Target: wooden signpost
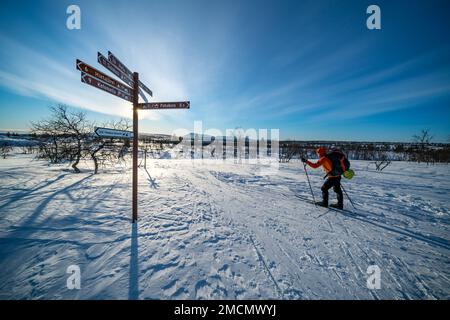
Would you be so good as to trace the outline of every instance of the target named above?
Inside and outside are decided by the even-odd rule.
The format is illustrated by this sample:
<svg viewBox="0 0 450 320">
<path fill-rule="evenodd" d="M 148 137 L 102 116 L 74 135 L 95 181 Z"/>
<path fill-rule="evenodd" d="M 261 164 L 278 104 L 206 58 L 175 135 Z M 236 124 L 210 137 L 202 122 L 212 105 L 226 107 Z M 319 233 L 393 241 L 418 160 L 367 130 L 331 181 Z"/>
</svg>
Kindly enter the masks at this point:
<svg viewBox="0 0 450 320">
<path fill-rule="evenodd" d="M 98 62 L 126 84 L 114 79 L 100 71 L 77 59 L 76 62 L 76 68 L 81 71 L 81 81 L 85 83 L 133 103 L 133 132 L 123 131 L 107 128 L 96 128 L 95 132 L 99 137 L 120 138 L 133 138 L 132 181 L 132 223 L 136 222 L 138 217 L 138 203 L 137 199 L 138 177 L 137 173 L 138 165 L 138 110 L 163 109 L 190 109 L 190 101 L 174 102 L 166 102 L 148 103 L 144 91 L 152 97 L 153 93 L 148 87 L 139 80 L 139 74 L 136 72 L 132 72 L 116 57 L 112 53 L 108 51 L 108 59 L 99 52 L 97 56 Z M 139 103 L 139 94 L 143 98 L 146 103 Z"/>
</svg>

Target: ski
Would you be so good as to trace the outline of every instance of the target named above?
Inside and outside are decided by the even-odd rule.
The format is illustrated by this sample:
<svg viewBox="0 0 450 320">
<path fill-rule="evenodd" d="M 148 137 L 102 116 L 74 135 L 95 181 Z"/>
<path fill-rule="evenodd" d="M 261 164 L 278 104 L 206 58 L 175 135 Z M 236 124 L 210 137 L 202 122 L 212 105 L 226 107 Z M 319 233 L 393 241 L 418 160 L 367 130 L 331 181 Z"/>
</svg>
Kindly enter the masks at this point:
<svg viewBox="0 0 450 320">
<path fill-rule="evenodd" d="M 295 194 L 296 197 L 304 201 L 316 206 L 318 208 L 320 208 L 332 210 L 338 212 L 343 212 L 355 215 L 357 213 L 347 209 L 340 209 L 329 206 L 327 207 L 323 207 L 316 204 L 311 200 L 306 197 L 299 195 Z"/>
</svg>

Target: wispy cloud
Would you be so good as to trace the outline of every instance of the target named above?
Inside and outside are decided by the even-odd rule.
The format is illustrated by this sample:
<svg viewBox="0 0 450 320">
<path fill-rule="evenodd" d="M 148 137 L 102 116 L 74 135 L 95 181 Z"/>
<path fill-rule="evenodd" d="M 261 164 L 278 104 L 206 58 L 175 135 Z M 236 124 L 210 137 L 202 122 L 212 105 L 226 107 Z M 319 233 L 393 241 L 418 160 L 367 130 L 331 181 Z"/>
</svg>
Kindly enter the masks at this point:
<svg viewBox="0 0 450 320">
<path fill-rule="evenodd" d="M 9 52 L 14 53 L 14 59 L 7 58 L 8 64 L 0 67 L 0 85 L 8 89 L 21 95 L 47 100 L 56 103 L 64 103 L 73 106 L 86 109 L 97 112 L 124 117 L 131 117 L 131 111 L 130 104 L 108 94 L 95 89 L 88 87 L 80 82 L 80 72 L 75 70 L 75 58 L 70 65 L 65 65 L 50 58 L 43 53 L 27 46 L 14 40 L 1 36 L 0 43 L 7 46 Z M 153 114 L 151 119 L 158 119 L 157 114 Z"/>
<path fill-rule="evenodd" d="M 346 72 L 347 62 L 355 59 L 368 49 L 368 43 L 363 41 L 357 41 L 349 45 L 345 45 L 335 52 L 313 58 L 311 57 L 317 54 L 312 52 L 300 62 L 302 69 L 289 79 L 283 79 L 274 87 L 273 83 L 267 84 L 256 84 L 248 89 L 244 89 L 242 93 L 231 106 L 232 111 L 248 114 L 258 118 L 265 119 L 269 118 L 271 115 L 276 117 L 288 115 L 292 113 L 296 113 L 315 108 L 323 104 L 323 99 L 327 94 L 326 90 L 321 89 L 325 86 L 324 82 L 328 81 L 340 73 Z"/>
<path fill-rule="evenodd" d="M 328 93 L 326 100 L 320 99 L 323 104 L 322 110 L 312 116 L 310 121 L 322 121 L 359 118 L 382 113 L 410 108 L 441 98 L 450 96 L 450 66 L 443 64 L 438 64 L 439 67 L 432 68 L 426 64 L 443 58 L 443 52 L 432 52 L 406 62 L 374 72 L 364 76 L 355 78 L 349 81 L 338 84 L 325 89 Z"/>
<path fill-rule="evenodd" d="M 323 59 L 317 58 L 313 64 L 305 68 L 305 75 L 285 85 L 247 99 L 237 106 L 244 109 L 248 108 L 253 111 L 258 110 L 252 114 L 262 120 L 281 118 L 296 115 L 302 115 L 303 121 L 326 121 L 343 119 L 358 118 L 381 113 L 409 108 L 439 97 L 450 96 L 450 67 L 446 61 L 447 50 L 431 51 L 403 62 L 377 69 L 367 67 L 362 64 L 351 70 L 345 70 L 351 60 L 364 53 L 365 47 L 359 44 L 354 47 L 350 46 L 335 55 Z"/>
</svg>

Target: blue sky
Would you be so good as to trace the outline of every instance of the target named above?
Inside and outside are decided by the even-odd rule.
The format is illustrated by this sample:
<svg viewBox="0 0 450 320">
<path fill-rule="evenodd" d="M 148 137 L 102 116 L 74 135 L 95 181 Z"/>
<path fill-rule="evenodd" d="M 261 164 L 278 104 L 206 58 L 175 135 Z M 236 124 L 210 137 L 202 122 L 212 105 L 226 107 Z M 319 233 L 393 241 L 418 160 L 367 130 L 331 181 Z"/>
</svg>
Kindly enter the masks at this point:
<svg viewBox="0 0 450 320">
<path fill-rule="evenodd" d="M 203 120 L 203 128 L 231 129 L 236 127 L 251 128 L 279 128 L 281 138 L 345 140 L 410 141 L 413 134 L 428 127 L 438 141 L 447 141 L 450 137 L 450 23 L 447 18 L 450 7 L 450 1 L 350 1 L 201 0 L 155 1 L 8 1 L 2 0 L 0 15 L 0 130 L 27 130 L 30 122 L 48 116 L 48 106 L 58 102 L 86 110 L 90 118 L 100 124 L 121 116 L 131 118 L 131 104 L 81 83 L 80 74 L 75 68 L 75 58 L 80 59 L 102 70 L 96 61 L 97 51 L 107 54 L 109 49 L 132 70 L 140 73 L 141 78 L 154 92 L 154 101 L 191 100 L 191 110 L 140 111 L 140 131 L 169 133 L 178 128 L 193 129 L 194 120 Z M 381 7 L 382 30 L 366 29 L 366 9 L 372 3 Z M 67 30 L 66 25 L 66 9 L 72 3 L 81 7 L 81 30 Z"/>
</svg>

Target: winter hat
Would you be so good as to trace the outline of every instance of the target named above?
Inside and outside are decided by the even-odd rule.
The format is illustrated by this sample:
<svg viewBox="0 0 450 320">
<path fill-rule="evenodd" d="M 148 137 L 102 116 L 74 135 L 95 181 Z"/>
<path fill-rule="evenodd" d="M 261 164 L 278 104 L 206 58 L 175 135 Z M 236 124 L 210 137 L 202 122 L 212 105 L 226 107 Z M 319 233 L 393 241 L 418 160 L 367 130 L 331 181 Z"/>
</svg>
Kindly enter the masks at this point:
<svg viewBox="0 0 450 320">
<path fill-rule="evenodd" d="M 327 149 L 323 147 L 320 147 L 316 149 L 316 152 L 320 157 L 325 156 L 325 155 L 327 151 Z"/>
</svg>

